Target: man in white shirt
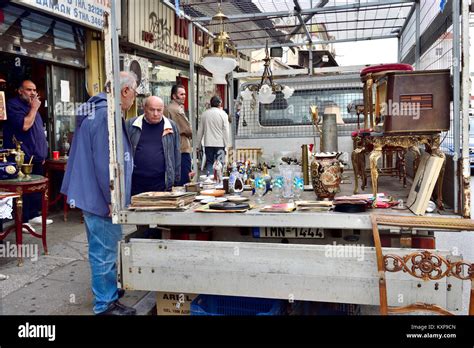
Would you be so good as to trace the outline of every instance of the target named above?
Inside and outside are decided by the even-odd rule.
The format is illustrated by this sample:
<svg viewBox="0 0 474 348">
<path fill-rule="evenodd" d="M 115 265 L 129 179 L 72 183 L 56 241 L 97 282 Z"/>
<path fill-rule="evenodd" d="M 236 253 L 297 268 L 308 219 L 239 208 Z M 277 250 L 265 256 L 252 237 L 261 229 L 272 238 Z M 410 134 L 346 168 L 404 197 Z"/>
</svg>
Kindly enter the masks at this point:
<svg viewBox="0 0 474 348">
<path fill-rule="evenodd" d="M 201 122 L 198 129 L 197 144 L 201 144 L 205 147 L 206 163 L 204 172 L 211 174 L 213 173 L 213 164 L 217 158 L 224 166 L 226 149 L 229 145 L 229 128 L 228 115 L 221 109 L 222 101 L 219 96 L 213 96 L 210 101 L 211 107 L 202 114 L 201 118 Z"/>
</svg>

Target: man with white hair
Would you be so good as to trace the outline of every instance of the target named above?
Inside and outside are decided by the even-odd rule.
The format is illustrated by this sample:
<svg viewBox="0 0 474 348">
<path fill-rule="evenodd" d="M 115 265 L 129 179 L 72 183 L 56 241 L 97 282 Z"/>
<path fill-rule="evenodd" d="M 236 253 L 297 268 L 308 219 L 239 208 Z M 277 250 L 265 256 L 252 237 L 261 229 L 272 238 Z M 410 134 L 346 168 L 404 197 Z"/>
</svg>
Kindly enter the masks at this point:
<svg viewBox="0 0 474 348">
<path fill-rule="evenodd" d="M 164 107 L 164 103 L 162 99 L 156 96 L 150 96 L 144 100 L 144 115 L 133 118 L 127 121 L 127 129 L 132 145 L 134 157 L 134 166 L 132 178 L 132 195 L 150 191 L 171 191 L 172 186 L 176 186 L 180 183 L 181 164 L 180 141 L 180 135 L 176 123 L 163 115 Z"/>
<path fill-rule="evenodd" d="M 118 315 L 135 315 L 137 310 L 125 306 L 118 301 L 119 293 L 117 286 L 117 271 L 116 262 L 118 254 L 118 243 L 123 235 L 121 225 L 113 224 L 111 218 L 111 199 L 109 169 L 109 148 L 107 114 L 107 97 L 105 93 L 100 93 L 90 99 L 78 109 L 76 120 L 77 124 L 70 152 L 67 168 L 62 185 L 61 192 L 68 197 L 68 203 L 72 206 L 82 209 L 83 212 L 89 247 L 89 260 L 91 268 L 92 284 L 92 289 L 95 299 L 93 310 L 95 314 Z M 136 97 L 137 80 L 135 74 L 128 72 L 120 72 L 120 102 L 122 114 L 128 111 L 133 104 Z M 125 192 L 125 204 L 130 204 L 131 179 L 133 167 L 132 147 L 126 132 L 125 121 L 122 121 L 123 137 Z"/>
</svg>

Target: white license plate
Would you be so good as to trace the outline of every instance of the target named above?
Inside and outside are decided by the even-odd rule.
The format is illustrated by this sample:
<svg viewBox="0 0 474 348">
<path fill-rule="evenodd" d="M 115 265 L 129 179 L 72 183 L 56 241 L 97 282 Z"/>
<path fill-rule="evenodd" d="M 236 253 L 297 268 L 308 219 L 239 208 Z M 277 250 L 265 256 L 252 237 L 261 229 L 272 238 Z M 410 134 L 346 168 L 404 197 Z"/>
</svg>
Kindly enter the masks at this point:
<svg viewBox="0 0 474 348">
<path fill-rule="evenodd" d="M 324 238 L 324 232 L 322 229 L 312 228 L 302 228 L 280 227 L 260 227 L 260 238 Z"/>
</svg>

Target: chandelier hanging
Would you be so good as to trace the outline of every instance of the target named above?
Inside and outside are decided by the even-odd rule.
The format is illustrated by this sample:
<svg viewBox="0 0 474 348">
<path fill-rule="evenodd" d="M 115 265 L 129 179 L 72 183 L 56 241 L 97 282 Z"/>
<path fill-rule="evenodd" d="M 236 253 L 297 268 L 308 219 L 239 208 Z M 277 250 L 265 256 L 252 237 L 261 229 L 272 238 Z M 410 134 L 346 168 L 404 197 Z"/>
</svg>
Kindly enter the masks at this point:
<svg viewBox="0 0 474 348">
<path fill-rule="evenodd" d="M 218 13 L 212 17 L 210 30 L 215 29 L 214 33 L 215 37 L 213 40 L 212 49 L 209 53 L 205 54 L 202 59 L 202 64 L 204 68 L 213 74 L 213 84 L 227 84 L 225 77 L 228 73 L 232 72 L 238 64 L 236 59 L 235 48 L 228 35 L 225 28 L 225 21 L 229 18 L 222 12 L 219 3 Z"/>
<path fill-rule="evenodd" d="M 271 104 L 275 100 L 277 91 L 283 93 L 284 98 L 287 99 L 293 95 L 294 89 L 287 86 L 284 86 L 273 82 L 273 74 L 270 67 L 271 60 L 268 47 L 268 41 L 265 48 L 266 52 L 266 57 L 262 60 L 264 60 L 264 70 L 259 84 L 254 84 L 246 85 L 246 88 L 241 92 L 241 96 L 244 101 L 257 101 L 263 104 Z"/>
</svg>

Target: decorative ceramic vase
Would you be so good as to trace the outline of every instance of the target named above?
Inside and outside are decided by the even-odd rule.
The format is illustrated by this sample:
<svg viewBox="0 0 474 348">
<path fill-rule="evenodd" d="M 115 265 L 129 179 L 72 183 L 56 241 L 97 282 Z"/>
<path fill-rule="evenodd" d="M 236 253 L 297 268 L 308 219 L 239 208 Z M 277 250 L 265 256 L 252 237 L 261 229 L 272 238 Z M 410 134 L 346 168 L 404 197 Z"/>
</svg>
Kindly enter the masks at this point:
<svg viewBox="0 0 474 348">
<path fill-rule="evenodd" d="M 340 184 L 342 179 L 343 167 L 342 163 L 338 159 L 341 154 L 340 152 L 334 152 L 326 153 L 321 153 L 313 154 L 313 159 L 311 165 L 311 175 L 313 188 L 319 200 L 325 199 L 330 200 L 334 199 L 336 193 L 340 192 Z"/>
</svg>

